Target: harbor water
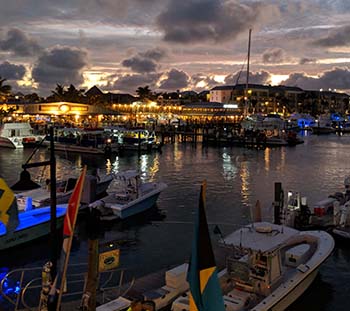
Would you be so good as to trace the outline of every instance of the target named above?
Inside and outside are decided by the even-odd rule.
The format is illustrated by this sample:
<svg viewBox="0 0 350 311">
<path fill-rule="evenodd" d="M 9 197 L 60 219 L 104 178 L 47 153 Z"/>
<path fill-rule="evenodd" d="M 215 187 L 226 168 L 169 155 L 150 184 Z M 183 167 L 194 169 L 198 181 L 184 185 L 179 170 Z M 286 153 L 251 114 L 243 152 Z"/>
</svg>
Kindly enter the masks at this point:
<svg viewBox="0 0 350 311">
<path fill-rule="evenodd" d="M 139 169 L 142 173 L 142 178 L 147 181 L 161 181 L 167 183 L 168 187 L 159 197 L 156 208 L 142 216 L 121 223 L 116 221 L 106 224 L 102 241 L 111 241 L 121 239 L 131 241 L 121 250 L 120 267 L 131 268 L 135 276 L 141 276 L 154 271 L 188 261 L 191 249 L 194 213 L 198 205 L 200 185 L 203 180 L 207 180 L 207 217 L 211 233 L 215 225 L 219 226 L 225 236 L 242 225 L 250 222 L 250 211 L 258 199 L 264 208 L 263 216 L 267 220 L 271 220 L 269 212 L 274 196 L 274 182 L 281 182 L 285 191 L 291 190 L 301 192 L 302 196 L 306 196 L 310 205 L 337 191 L 343 191 L 345 176 L 350 175 L 350 136 L 304 136 L 305 143 L 296 147 L 268 148 L 264 150 L 216 146 L 204 147 L 200 144 L 182 143 L 168 144 L 163 147 L 161 152 L 138 155 L 134 153 L 107 158 L 99 156 L 57 153 L 58 169 L 58 176 L 67 175 L 65 171 L 71 161 L 77 169 L 86 164 L 89 170 L 99 168 L 100 173 L 118 172 L 130 169 Z M 289 308 L 289 310 L 324 310 L 333 311 L 350 310 L 347 304 L 350 289 L 348 285 L 350 280 L 350 245 L 337 242 L 334 252 L 322 266 L 316 280 L 300 299 Z M 50 248 L 46 239 L 11 252 L 11 259 L 3 252 L 0 258 L 0 267 L 8 269 L 23 267 L 42 266 L 48 259 Z M 11 185 L 18 180 L 22 165 L 33 150 L 26 149 L 22 150 L 0 149 L 0 175 Z M 77 237 L 71 256 L 71 263 L 87 262 L 87 238 L 86 229 L 80 220 L 76 233 Z M 48 159 L 49 153 L 42 148 L 34 159 L 39 160 Z M 212 233 L 213 244 L 220 238 Z M 36 172 L 32 172 L 40 176 L 42 168 L 36 168 Z"/>
</svg>

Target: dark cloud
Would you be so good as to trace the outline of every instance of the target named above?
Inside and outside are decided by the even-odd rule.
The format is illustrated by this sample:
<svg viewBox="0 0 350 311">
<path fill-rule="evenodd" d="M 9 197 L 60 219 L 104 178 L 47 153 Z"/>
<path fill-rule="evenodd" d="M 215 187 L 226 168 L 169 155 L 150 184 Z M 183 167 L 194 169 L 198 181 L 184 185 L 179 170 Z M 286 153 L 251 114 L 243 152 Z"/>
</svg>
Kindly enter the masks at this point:
<svg viewBox="0 0 350 311">
<path fill-rule="evenodd" d="M 261 71 L 257 72 L 250 72 L 249 75 L 249 83 L 254 84 L 270 84 L 271 82 L 271 75 L 269 72 L 265 71 Z M 246 83 L 246 74 L 245 72 L 239 73 L 241 72 L 237 72 L 237 73 L 226 76 L 225 80 L 225 84 L 229 84 L 233 85 L 237 83 L 240 84 Z"/>
<path fill-rule="evenodd" d="M 281 83 L 282 84 L 290 86 L 297 86 L 304 89 L 314 90 L 318 90 L 322 88 L 328 90 L 329 88 L 334 89 L 346 90 L 350 88 L 350 72 L 348 68 L 335 68 L 331 70 L 324 72 L 317 77 L 312 77 L 308 76 L 304 73 L 294 73 L 289 76 L 289 78 Z"/>
<path fill-rule="evenodd" d="M 350 25 L 346 25 L 348 26 L 341 27 L 334 30 L 326 37 L 315 41 L 314 42 L 315 45 L 325 47 L 346 46 L 350 44 L 350 38 L 349 34 L 350 30 Z"/>
<path fill-rule="evenodd" d="M 131 68 L 134 71 L 139 73 L 154 72 L 156 71 L 157 67 L 157 66 L 156 62 L 150 59 L 143 58 L 139 56 L 134 56 L 134 57 L 127 59 L 123 60 L 122 62 L 122 66 Z"/>
<path fill-rule="evenodd" d="M 202 42 L 208 40 L 218 42 L 220 41 L 234 39 L 238 34 L 247 29 L 257 20 L 261 6 L 255 3 L 250 6 L 241 4 L 233 0 L 188 0 L 184 1 L 170 0 L 168 7 L 157 18 L 156 22 L 158 27 L 164 34 L 164 40 L 173 42 L 186 43 Z"/>
<path fill-rule="evenodd" d="M 314 58 L 302 58 L 299 60 L 299 64 L 301 65 L 308 64 L 312 64 L 316 63 L 317 60 Z"/>
<path fill-rule="evenodd" d="M 159 48 L 154 48 L 142 53 L 139 53 L 132 57 L 124 60 L 123 59 L 122 64 L 124 67 L 128 67 L 135 72 L 140 73 L 155 72 L 159 68 L 158 64 L 158 60 L 159 61 L 167 55 L 166 50 Z"/>
<path fill-rule="evenodd" d="M 284 61 L 285 57 L 285 52 L 283 49 L 279 48 L 273 48 L 265 51 L 262 56 L 262 61 L 265 63 L 280 63 Z"/>
<path fill-rule="evenodd" d="M 159 88 L 165 90 L 170 90 L 168 91 L 182 89 L 188 87 L 189 83 L 189 76 L 183 71 L 182 71 L 175 69 L 171 69 L 167 74 L 167 78 L 161 81 Z"/>
<path fill-rule="evenodd" d="M 7 33 L 6 37 L 0 41 L 0 50 L 12 52 L 16 56 L 34 56 L 41 52 L 42 49 L 36 40 L 27 36 L 24 32 L 18 29 L 10 29 Z"/>
<path fill-rule="evenodd" d="M 137 88 L 141 86 L 149 85 L 150 89 L 153 90 L 156 88 L 156 84 L 159 79 L 161 75 L 160 73 L 151 73 L 147 74 L 137 74 L 120 76 L 115 79 L 117 77 L 114 75 L 112 75 L 109 80 L 110 80 L 106 88 L 110 90 L 117 90 L 123 92 L 127 92 L 133 94 L 135 93 Z"/>
<path fill-rule="evenodd" d="M 0 65 L 0 77 L 4 78 L 8 80 L 21 80 L 25 74 L 26 70 L 24 66 L 22 65 L 20 65 L 12 64 L 7 61 L 6 61 L 1 64 Z"/>
<path fill-rule="evenodd" d="M 162 59 L 167 56 L 167 50 L 163 48 L 157 47 L 153 49 L 151 49 L 143 53 L 141 53 L 139 54 L 145 58 L 147 58 L 152 59 L 156 61 L 160 61 Z"/>
<path fill-rule="evenodd" d="M 73 84 L 76 86 L 80 85 L 84 81 L 82 73 L 83 69 L 87 66 L 87 52 L 76 48 L 64 47 L 59 46 L 42 54 L 38 59 L 32 71 L 32 76 L 34 80 L 42 86 L 53 86 L 58 83 L 63 85 L 68 84 Z"/>
</svg>

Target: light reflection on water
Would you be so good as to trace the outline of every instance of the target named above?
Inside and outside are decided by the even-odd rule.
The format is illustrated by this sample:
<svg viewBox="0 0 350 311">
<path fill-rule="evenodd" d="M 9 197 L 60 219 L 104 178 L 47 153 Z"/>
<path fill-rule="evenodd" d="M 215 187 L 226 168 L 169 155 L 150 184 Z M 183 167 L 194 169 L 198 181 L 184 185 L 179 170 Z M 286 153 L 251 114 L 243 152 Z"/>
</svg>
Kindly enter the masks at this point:
<svg viewBox="0 0 350 311">
<path fill-rule="evenodd" d="M 129 169 L 138 169 L 142 171 L 144 180 L 164 181 L 169 187 L 161 194 L 156 209 L 151 213 L 134 220 L 123 223 L 113 223 L 108 226 L 105 233 L 105 240 L 125 238 L 132 239 L 135 243 L 123 249 L 121 257 L 122 267 L 132 266 L 138 276 L 169 265 L 181 263 L 189 258 L 193 228 L 192 223 L 199 196 L 199 186 L 203 180 L 207 179 L 207 215 L 211 230 L 215 224 L 219 224 L 224 234 L 228 234 L 239 226 L 250 221 L 250 209 L 259 200 L 265 209 L 270 208 L 274 193 L 274 182 L 281 182 L 285 190 L 301 191 L 302 196 L 307 196 L 310 204 L 326 197 L 331 193 L 343 190 L 344 176 L 350 174 L 350 162 L 348 158 L 350 150 L 350 136 L 333 136 L 304 136 L 305 144 L 290 148 L 280 148 L 260 150 L 237 148 L 195 147 L 191 144 L 183 144 L 165 145 L 161 153 L 154 153 L 138 156 L 133 154 L 114 156 L 110 159 L 93 156 L 61 155 L 64 161 L 58 159 L 60 174 L 67 160 L 80 167 L 86 163 L 89 169 L 97 167 L 106 172 L 118 172 Z M 314 285 L 292 310 L 346 310 L 347 297 L 344 292 L 350 278 L 350 252 L 348 248 L 337 249 L 333 256 L 322 266 L 320 275 Z M 0 150 L 0 174 L 11 184 L 17 181 L 21 165 L 31 151 L 7 150 Z M 72 262 L 86 261 L 87 248 L 86 235 L 83 228 L 79 228 L 79 243 L 72 254 Z M 12 258 L 22 258 L 21 261 L 11 263 L 11 269 L 17 265 L 40 265 L 44 261 L 46 249 L 39 245 L 35 245 L 38 250 L 35 258 L 23 261 L 24 256 L 20 252 Z M 323 294 L 322 300 L 316 298 L 320 290 Z M 41 151 L 40 159 L 49 154 Z M 213 235 L 214 244 L 218 238 Z"/>
</svg>

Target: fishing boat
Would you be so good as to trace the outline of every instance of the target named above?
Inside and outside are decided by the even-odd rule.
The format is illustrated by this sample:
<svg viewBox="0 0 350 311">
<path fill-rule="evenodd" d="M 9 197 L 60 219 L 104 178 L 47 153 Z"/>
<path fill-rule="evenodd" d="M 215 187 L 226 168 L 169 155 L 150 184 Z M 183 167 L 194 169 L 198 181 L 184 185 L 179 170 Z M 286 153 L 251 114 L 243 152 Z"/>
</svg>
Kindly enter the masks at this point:
<svg viewBox="0 0 350 311">
<path fill-rule="evenodd" d="M 132 216 L 145 211 L 154 206 L 160 194 L 168 186 L 164 183 L 160 182 L 142 182 L 141 177 L 139 172 L 132 170 L 123 172 L 113 175 L 116 181 L 115 185 L 111 187 L 110 194 L 100 200 L 93 202 L 90 206 L 99 208 L 102 214 L 102 219 L 108 220 L 117 219 L 117 218 L 122 219 Z"/>
<path fill-rule="evenodd" d="M 60 128 L 55 130 L 55 134 L 54 138 L 55 144 L 55 151 L 60 151 L 80 153 L 97 154 L 103 155 L 118 152 L 119 146 L 118 142 L 113 139 L 114 138 L 110 136 L 102 129 L 94 129 L 66 128 Z M 49 143 L 47 141 L 47 146 Z"/>
<path fill-rule="evenodd" d="M 36 208 L 46 206 L 50 204 L 50 185 L 48 179 L 48 184 L 39 188 L 19 193 L 16 194 L 17 200 L 18 210 L 24 210 L 26 206 L 29 197 L 32 205 Z M 70 197 L 74 189 L 77 179 L 72 177 L 62 181 L 58 181 L 56 185 L 57 190 L 56 195 L 56 200 L 58 204 L 63 204 L 68 203 Z M 97 181 L 96 185 L 95 194 L 96 197 L 101 197 L 107 190 L 113 179 L 113 177 L 110 173 L 106 175 L 96 177 Z M 85 189 L 85 191 L 91 191 L 91 189 Z M 83 193 L 82 197 L 84 197 L 84 188 Z"/>
<path fill-rule="evenodd" d="M 5 123 L 0 126 L 0 147 L 12 148 L 13 149 L 36 145 L 38 144 L 44 139 L 45 135 L 37 135 L 33 133 L 33 130 L 29 123 Z"/>
<path fill-rule="evenodd" d="M 9 248 L 17 246 L 23 243 L 29 242 L 33 240 L 49 234 L 50 230 L 50 207 L 42 207 L 44 208 L 29 210 L 31 211 L 19 212 L 18 217 L 19 223 L 15 231 L 10 235 L 6 235 L 6 228 L 4 224 L 0 222 L 0 250 L 2 251 Z M 60 205 L 56 207 L 57 227 L 58 229 L 62 226 L 67 207 L 67 205 Z"/>
<path fill-rule="evenodd" d="M 226 310 L 234 311 L 243 310 L 261 311 L 274 310 L 284 310 L 294 302 L 297 298 L 301 296 L 314 280 L 321 265 L 331 253 L 334 247 L 334 240 L 329 234 L 323 231 L 300 231 L 286 226 L 262 222 L 247 225 L 225 237 L 220 244 L 227 249 L 227 264 L 225 269 L 218 274 L 219 280 L 223 291 Z M 180 311 L 189 310 L 188 297 L 180 297 L 172 304 L 172 311 Z"/>
<path fill-rule="evenodd" d="M 156 140 L 156 136 L 154 132 L 150 132 L 145 129 L 125 129 L 119 132 L 120 148 L 124 150 L 140 150 L 149 151 L 153 149 L 158 149 L 160 145 Z"/>
<path fill-rule="evenodd" d="M 345 191 L 343 192 L 337 192 L 309 206 L 306 204 L 306 197 L 300 198 L 300 194 L 291 192 L 288 193 L 287 205 L 285 218 L 286 220 L 286 224 L 292 227 L 303 229 L 310 228 L 317 228 L 330 231 L 335 236 L 345 239 L 350 239 L 350 178 L 349 176 L 344 179 Z"/>
</svg>

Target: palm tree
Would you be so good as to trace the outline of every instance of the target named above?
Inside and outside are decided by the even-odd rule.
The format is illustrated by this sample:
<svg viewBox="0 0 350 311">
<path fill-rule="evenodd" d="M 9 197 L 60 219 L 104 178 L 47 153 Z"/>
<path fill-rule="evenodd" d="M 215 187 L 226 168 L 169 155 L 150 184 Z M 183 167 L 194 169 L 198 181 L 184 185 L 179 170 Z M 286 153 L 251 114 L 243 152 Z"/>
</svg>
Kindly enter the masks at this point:
<svg viewBox="0 0 350 311">
<path fill-rule="evenodd" d="M 84 100 L 84 95 L 83 95 L 85 90 L 81 89 L 77 90 L 75 86 L 71 84 L 66 90 L 66 87 L 60 84 L 57 84 L 55 90 L 51 91 L 52 95 L 47 98 L 48 101 L 58 101 L 79 102 L 83 102 Z"/>
<path fill-rule="evenodd" d="M 52 95 L 47 98 L 48 101 L 52 101 L 55 102 L 60 101 L 64 101 L 65 88 L 64 86 L 60 84 L 56 84 L 56 86 L 55 90 L 51 91 Z"/>
<path fill-rule="evenodd" d="M 147 98 L 148 100 L 151 97 L 152 93 L 152 91 L 150 90 L 148 85 L 144 86 L 146 87 L 138 87 L 138 90 L 137 88 L 136 92 L 138 95 L 141 101 L 142 100 L 143 100 Z"/>
<path fill-rule="evenodd" d="M 0 101 L 5 101 L 10 94 L 11 92 L 11 86 L 9 85 L 5 85 L 4 83 L 6 80 L 7 79 L 3 79 L 0 75 Z"/>
</svg>

